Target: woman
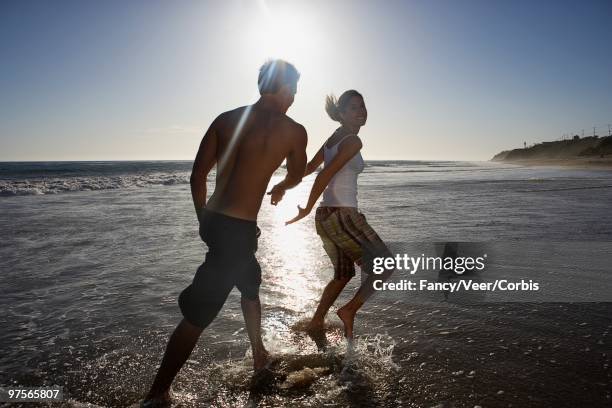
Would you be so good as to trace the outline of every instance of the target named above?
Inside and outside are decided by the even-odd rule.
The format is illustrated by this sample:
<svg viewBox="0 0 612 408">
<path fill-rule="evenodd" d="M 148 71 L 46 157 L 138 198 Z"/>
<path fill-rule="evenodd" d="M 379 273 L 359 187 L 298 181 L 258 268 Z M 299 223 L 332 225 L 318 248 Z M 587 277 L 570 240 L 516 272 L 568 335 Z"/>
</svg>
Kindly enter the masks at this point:
<svg viewBox="0 0 612 408">
<path fill-rule="evenodd" d="M 325 167 L 317 176 L 313 185 L 305 208 L 298 207 L 299 214 L 286 224 L 294 223 L 310 213 L 322 193 L 324 198 L 316 212 L 315 220 L 317 232 L 323 241 L 323 245 L 334 266 L 334 278 L 326 286 L 317 309 L 308 327 L 310 333 L 321 333 L 324 329 L 324 319 L 329 309 L 348 282 L 355 274 L 354 264 L 358 264 L 368 275 L 351 301 L 339 309 L 337 313 L 344 325 L 346 338 L 353 338 L 353 323 L 356 312 L 373 292 L 372 283 L 375 279 L 386 279 L 392 271 L 387 271 L 382 275 L 372 276 L 372 259 L 377 256 L 390 256 L 390 252 L 376 233 L 368 224 L 363 214 L 358 212 L 357 197 L 357 176 L 363 171 L 364 163 L 360 153 L 362 143 L 358 135 L 360 129 L 367 121 L 367 112 L 362 95 L 354 90 L 347 90 L 336 100 L 332 95 L 326 98 L 326 111 L 332 120 L 340 122 L 341 126 L 333 133 L 307 165 L 305 175 L 311 174 L 323 162 Z"/>
</svg>

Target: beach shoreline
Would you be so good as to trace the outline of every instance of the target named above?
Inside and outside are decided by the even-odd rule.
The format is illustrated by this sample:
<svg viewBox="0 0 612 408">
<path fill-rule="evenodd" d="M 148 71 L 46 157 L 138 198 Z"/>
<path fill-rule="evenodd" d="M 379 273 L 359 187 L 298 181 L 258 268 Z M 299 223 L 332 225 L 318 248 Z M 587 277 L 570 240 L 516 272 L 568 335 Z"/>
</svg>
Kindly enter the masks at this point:
<svg viewBox="0 0 612 408">
<path fill-rule="evenodd" d="M 360 208 L 385 242 L 398 253 L 420 255 L 426 249 L 435 250 L 434 243 L 476 240 L 488 244 L 488 273 L 501 266 L 499 279 L 541 281 L 542 292 L 459 293 L 387 291 L 374 296 L 357 318 L 355 351 L 347 361 L 342 322 L 330 311 L 327 328 L 328 353 L 320 353 L 314 340 L 297 328 L 311 317 L 333 270 L 310 219 L 287 228 L 284 223 L 311 190 L 312 176 L 290 191 L 277 207 L 264 202 L 257 221 L 262 231 L 256 256 L 262 268 L 261 302 L 263 343 L 280 361 L 263 389 L 251 389 L 252 361 L 238 290 L 233 290 L 214 323 L 201 334 L 198 346 L 174 382 L 175 401 L 183 407 L 256 405 L 272 407 L 330 405 L 340 407 L 380 406 L 542 407 L 609 406 L 611 377 L 609 356 L 612 302 L 592 302 L 608 295 L 597 276 L 606 277 L 608 253 L 602 250 L 612 235 L 611 172 L 463 162 L 373 162 L 359 178 L 365 194 L 360 197 Z M 169 337 L 181 317 L 176 298 L 190 282 L 206 254 L 193 211 L 189 181 L 190 163 L 117 163 L 5 164 L 6 197 L 0 197 L 0 227 L 6 232 L 0 251 L 3 314 L 0 341 L 2 349 L 0 383 L 23 386 L 62 385 L 67 405 L 111 407 L 136 405 L 150 386 Z M 348 302 L 361 281 L 355 276 L 337 304 Z M 280 181 L 284 174 L 279 169 L 270 184 Z M 399 271 L 391 280 L 407 278 L 406 271 Z M 589 299 L 589 303 L 565 302 L 569 299 Z M 513 302 L 497 302 L 505 295 Z"/>
<path fill-rule="evenodd" d="M 543 159 L 527 159 L 505 160 L 491 160 L 491 162 L 509 164 L 528 167 L 552 167 L 577 169 L 600 170 L 612 170 L 612 157 L 597 158 L 591 157 L 578 157 L 574 158 L 565 158 Z"/>
</svg>

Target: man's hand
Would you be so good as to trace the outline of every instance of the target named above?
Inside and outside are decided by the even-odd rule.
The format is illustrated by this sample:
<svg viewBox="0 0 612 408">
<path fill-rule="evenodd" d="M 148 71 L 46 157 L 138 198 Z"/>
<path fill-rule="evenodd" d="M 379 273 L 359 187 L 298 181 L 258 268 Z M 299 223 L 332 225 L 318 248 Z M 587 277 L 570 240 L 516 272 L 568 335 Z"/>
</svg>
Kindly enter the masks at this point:
<svg viewBox="0 0 612 408">
<path fill-rule="evenodd" d="M 202 220 L 203 214 L 206 208 L 206 204 L 197 211 L 197 218 L 199 223 L 201 224 Z"/>
<path fill-rule="evenodd" d="M 285 223 L 285 225 L 288 225 L 294 223 L 307 216 L 311 212 L 312 208 L 303 208 L 298 205 L 297 207 L 298 209 L 298 215 Z"/>
<path fill-rule="evenodd" d="M 282 199 L 285 193 L 286 189 L 278 184 L 271 189 L 272 190 L 266 193 L 271 196 L 271 204 L 273 205 L 277 205 Z"/>
</svg>

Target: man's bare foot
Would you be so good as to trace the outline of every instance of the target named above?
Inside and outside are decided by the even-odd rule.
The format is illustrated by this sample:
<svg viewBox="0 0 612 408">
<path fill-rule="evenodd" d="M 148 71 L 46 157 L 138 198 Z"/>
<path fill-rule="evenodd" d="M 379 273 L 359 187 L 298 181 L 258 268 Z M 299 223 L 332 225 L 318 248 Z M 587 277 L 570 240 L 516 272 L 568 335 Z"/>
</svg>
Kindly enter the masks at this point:
<svg viewBox="0 0 612 408">
<path fill-rule="evenodd" d="M 254 371 L 256 372 L 261 370 L 265 368 L 269 365 L 270 360 L 270 356 L 268 352 L 264 349 L 261 350 L 263 351 L 257 352 L 259 353 L 254 354 Z"/>
<path fill-rule="evenodd" d="M 339 318 L 340 318 L 344 325 L 345 333 L 345 337 L 349 339 L 353 339 L 353 327 L 356 311 L 351 309 L 346 306 L 342 307 L 343 308 L 338 309 L 337 314 Z"/>
<path fill-rule="evenodd" d="M 150 392 L 140 404 L 140 408 L 164 408 L 171 407 L 172 399 L 172 395 L 169 389 L 165 393 L 153 394 Z"/>
</svg>

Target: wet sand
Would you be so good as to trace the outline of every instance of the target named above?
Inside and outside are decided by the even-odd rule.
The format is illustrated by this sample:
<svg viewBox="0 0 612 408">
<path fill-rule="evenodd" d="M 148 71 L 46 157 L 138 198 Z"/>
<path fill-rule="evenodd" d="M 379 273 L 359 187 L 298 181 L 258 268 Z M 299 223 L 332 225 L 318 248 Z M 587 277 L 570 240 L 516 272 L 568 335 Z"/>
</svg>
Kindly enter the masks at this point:
<svg viewBox="0 0 612 408">
<path fill-rule="evenodd" d="M 610 368 L 612 303 L 496 303 L 476 296 L 461 304 L 452 295 L 447 302 L 442 295 L 416 299 L 408 293 L 388 293 L 373 298 L 357 316 L 355 354 L 348 354 L 335 308 L 329 312 L 328 353 L 319 353 L 314 341 L 295 325 L 311 315 L 332 271 L 310 219 L 286 229 L 283 222 L 295 212 L 295 203 L 303 202 L 313 179 L 307 179 L 279 208 L 264 204 L 259 221 L 262 231 L 257 255 L 263 270 L 262 297 L 264 344 L 280 361 L 270 376 L 252 386 L 252 363 L 237 291 L 232 293 L 217 319 L 203 332 L 197 347 L 174 384 L 177 407 L 470 407 L 609 407 L 612 385 Z M 151 384 L 169 336 L 181 317 L 175 300 L 202 261 L 205 250 L 196 233 L 187 172 L 177 174 L 171 165 L 167 173 L 137 176 L 156 184 L 178 179 L 182 184 L 133 186 L 98 190 L 4 197 L 0 202 L 0 224 L 5 232 L 0 249 L 2 323 L 0 384 L 19 384 L 24 386 L 63 385 L 67 401 L 55 406 L 122 407 L 138 403 Z M 612 195 L 610 172 L 461 163 L 409 163 L 385 162 L 370 164 L 360 179 L 360 207 L 376 231 L 389 243 L 428 243 L 444 241 L 517 242 L 534 252 L 501 263 L 516 272 L 531 273 L 524 264 L 566 252 L 567 245 L 546 246 L 547 242 L 564 242 L 584 256 L 553 267 L 553 277 L 592 276 L 584 273 L 600 264 L 609 269 L 603 248 L 612 235 L 609 205 Z M 360 280 L 353 280 L 335 305 L 343 305 L 353 294 Z M 570 285 L 578 298 L 592 296 L 588 286 Z M 91 185 L 68 177 L 56 185 Z M 114 174 L 91 177 L 115 182 Z M 19 179 L 6 182 L 17 189 L 21 188 Z M 600 188 L 597 195 L 584 188 Z"/>
</svg>

